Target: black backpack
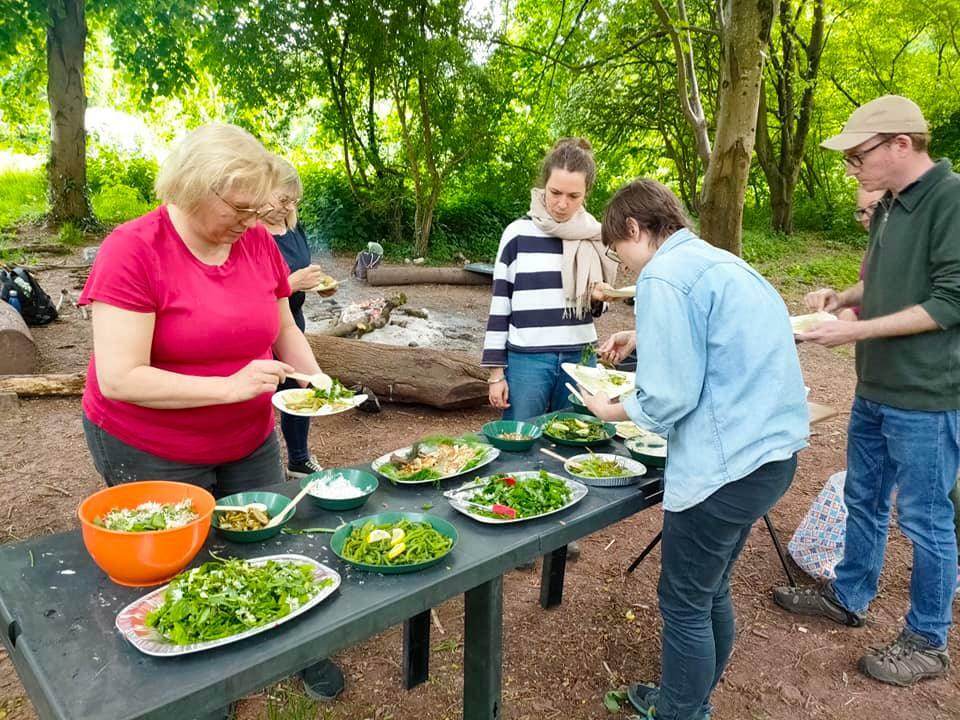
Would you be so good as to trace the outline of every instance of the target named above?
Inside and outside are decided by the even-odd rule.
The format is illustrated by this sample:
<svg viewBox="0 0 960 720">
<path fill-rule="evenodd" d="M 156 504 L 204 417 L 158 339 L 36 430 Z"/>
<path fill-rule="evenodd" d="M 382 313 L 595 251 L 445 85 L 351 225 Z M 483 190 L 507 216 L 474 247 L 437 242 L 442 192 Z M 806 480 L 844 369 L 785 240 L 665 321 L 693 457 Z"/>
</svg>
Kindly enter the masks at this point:
<svg viewBox="0 0 960 720">
<path fill-rule="evenodd" d="M 7 302 L 11 291 L 16 290 L 20 301 L 21 309 L 21 314 L 26 324 L 32 326 L 46 325 L 58 317 L 57 311 L 49 296 L 44 291 L 34 277 L 23 267 L 16 266 L 11 268 L 6 267 L 0 268 L 0 301 Z"/>
</svg>

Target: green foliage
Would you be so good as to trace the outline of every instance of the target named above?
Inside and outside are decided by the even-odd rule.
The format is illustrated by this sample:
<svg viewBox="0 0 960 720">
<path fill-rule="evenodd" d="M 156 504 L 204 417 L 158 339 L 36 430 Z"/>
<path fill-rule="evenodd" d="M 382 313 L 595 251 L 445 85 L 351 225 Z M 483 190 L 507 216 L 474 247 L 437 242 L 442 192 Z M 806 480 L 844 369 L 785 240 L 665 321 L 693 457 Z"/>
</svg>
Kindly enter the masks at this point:
<svg viewBox="0 0 960 720">
<path fill-rule="evenodd" d="M 154 208 L 156 203 L 143 201 L 141 194 L 137 189 L 122 184 L 108 186 L 92 196 L 91 201 L 96 217 L 102 222 L 110 224 L 118 224 L 142 215 Z"/>
<path fill-rule="evenodd" d="M 61 244 L 69 246 L 77 246 L 85 243 L 85 236 L 82 230 L 78 228 L 70 222 L 66 222 L 61 225 L 57 235 L 57 239 Z"/>
<path fill-rule="evenodd" d="M 845 254 L 822 254 L 791 266 L 787 270 L 787 276 L 809 285 L 824 286 L 842 289 L 857 283 L 861 262 L 861 256 L 850 253 Z"/>
<path fill-rule="evenodd" d="M 158 170 L 158 164 L 155 160 L 124 152 L 104 144 L 92 143 L 88 149 L 87 160 L 87 180 L 91 193 L 95 195 L 115 186 L 121 186 L 133 190 L 142 203 L 156 203 L 153 187 Z"/>
<path fill-rule="evenodd" d="M 12 170 L 0 171 L 0 230 L 23 220 L 38 218 L 46 211 L 47 205 L 45 190 L 46 180 L 43 168 L 31 171 L 18 171 Z"/>
</svg>

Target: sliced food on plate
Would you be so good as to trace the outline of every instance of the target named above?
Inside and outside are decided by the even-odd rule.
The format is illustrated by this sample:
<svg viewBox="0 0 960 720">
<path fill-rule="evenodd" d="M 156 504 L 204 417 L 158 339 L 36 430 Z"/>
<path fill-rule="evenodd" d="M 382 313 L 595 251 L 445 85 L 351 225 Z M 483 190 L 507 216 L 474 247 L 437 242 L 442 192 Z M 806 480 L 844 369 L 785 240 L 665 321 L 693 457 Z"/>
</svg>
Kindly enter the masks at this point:
<svg viewBox="0 0 960 720">
<path fill-rule="evenodd" d="M 423 439 L 411 447 L 401 449 L 380 457 L 371 464 L 374 471 L 393 481 L 404 483 L 433 482 L 458 475 L 489 463 L 499 455 L 499 450 L 481 442 L 474 436 L 453 437 L 438 436 Z"/>
<path fill-rule="evenodd" d="M 602 392 L 610 397 L 618 397 L 634 388 L 635 380 L 635 373 L 616 370 L 600 366 L 594 367 L 571 363 L 562 363 L 561 368 L 581 386 L 591 393 L 597 393 Z"/>
<path fill-rule="evenodd" d="M 290 414 L 306 416 L 312 416 L 336 414 L 353 408 L 361 404 L 367 399 L 366 395 L 358 394 L 342 385 L 339 379 L 333 379 L 331 385 L 328 389 L 313 387 L 300 389 L 296 388 L 279 391 L 273 395 L 273 404 L 279 409 Z"/>
<path fill-rule="evenodd" d="M 510 473 L 500 473 L 476 480 L 458 489 L 444 493 L 454 509 L 482 522 L 493 523 L 518 522 L 548 515 L 558 512 L 580 501 L 587 493 L 587 488 L 581 483 L 545 471 L 545 470 Z"/>
</svg>

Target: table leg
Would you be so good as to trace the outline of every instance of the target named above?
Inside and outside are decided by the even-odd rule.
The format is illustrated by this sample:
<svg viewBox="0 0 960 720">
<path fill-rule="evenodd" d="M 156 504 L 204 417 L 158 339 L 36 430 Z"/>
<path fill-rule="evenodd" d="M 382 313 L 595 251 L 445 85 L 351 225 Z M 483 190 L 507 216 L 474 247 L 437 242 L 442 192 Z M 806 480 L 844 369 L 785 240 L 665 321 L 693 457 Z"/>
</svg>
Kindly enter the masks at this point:
<svg viewBox="0 0 960 720">
<path fill-rule="evenodd" d="M 465 593 L 464 686 L 464 720 L 499 720 L 501 716 L 502 632 L 503 599 L 501 575 L 470 590 Z"/>
<path fill-rule="evenodd" d="M 797 584 L 787 561 L 786 554 L 778 537 L 776 531 L 768 514 L 764 514 L 763 518 L 781 563 L 790 586 L 796 586 Z"/>
<path fill-rule="evenodd" d="M 408 690 L 426 681 L 429 675 L 430 631 L 431 611 L 427 610 L 405 621 L 403 627 L 403 674 L 404 688 Z"/>
<path fill-rule="evenodd" d="M 541 581 L 540 602 L 542 608 L 547 609 L 557 606 L 562 603 L 563 585 L 564 581 L 567 550 L 567 546 L 565 545 L 543 556 L 543 564 Z"/>
</svg>

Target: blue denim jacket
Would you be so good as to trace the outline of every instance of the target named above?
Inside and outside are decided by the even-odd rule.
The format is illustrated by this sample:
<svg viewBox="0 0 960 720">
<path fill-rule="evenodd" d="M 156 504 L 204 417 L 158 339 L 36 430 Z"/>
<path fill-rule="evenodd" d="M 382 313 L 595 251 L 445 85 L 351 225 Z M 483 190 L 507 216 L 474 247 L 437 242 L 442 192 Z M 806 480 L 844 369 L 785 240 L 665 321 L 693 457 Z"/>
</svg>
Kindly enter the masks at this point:
<svg viewBox="0 0 960 720">
<path fill-rule="evenodd" d="M 803 380 L 786 306 L 774 288 L 742 259 L 706 243 L 688 230 L 677 231 L 666 240 L 638 277 L 635 307 L 638 361 L 635 392 L 623 397 L 624 408 L 635 424 L 669 438 L 663 506 L 668 511 L 681 511 L 698 504 L 724 485 L 738 480 L 765 463 L 786 459 L 807 444 L 809 421 Z"/>
</svg>

